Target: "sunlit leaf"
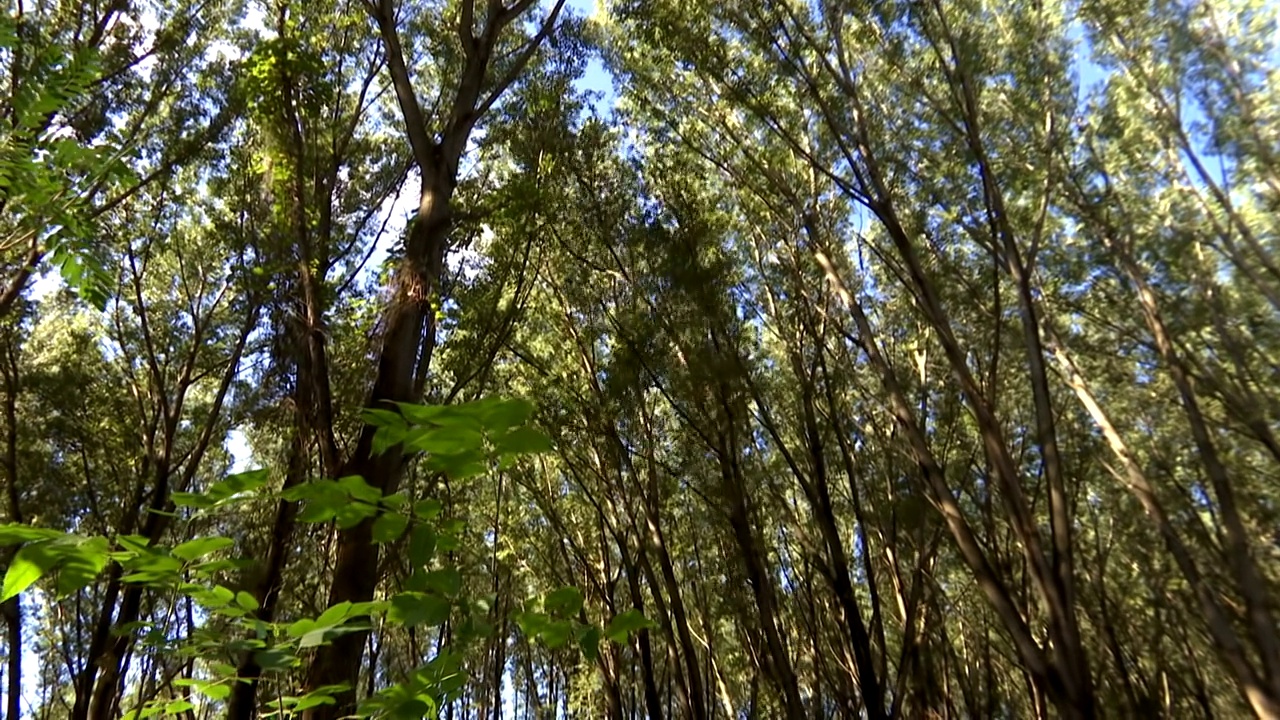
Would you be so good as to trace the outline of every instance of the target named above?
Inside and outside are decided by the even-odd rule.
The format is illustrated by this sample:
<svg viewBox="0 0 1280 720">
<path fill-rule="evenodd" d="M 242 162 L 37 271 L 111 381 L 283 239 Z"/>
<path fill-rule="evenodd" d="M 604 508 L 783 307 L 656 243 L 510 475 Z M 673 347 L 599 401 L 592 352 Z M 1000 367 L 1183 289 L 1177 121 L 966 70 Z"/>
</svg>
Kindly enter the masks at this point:
<svg viewBox="0 0 1280 720">
<path fill-rule="evenodd" d="M 171 549 L 171 554 L 175 557 L 190 562 L 217 551 L 234 545 L 234 539 L 218 536 L 198 538 L 183 543 Z"/>
<path fill-rule="evenodd" d="M 439 596 L 416 592 L 406 592 L 393 595 L 387 617 L 388 621 L 409 627 L 421 625 L 432 626 L 440 625 L 448 619 L 451 605 L 448 600 Z"/>
<path fill-rule="evenodd" d="M 56 551 L 52 551 L 52 540 L 25 545 L 19 550 L 10 563 L 4 579 L 3 589 L 0 593 L 0 601 L 8 600 L 24 591 L 54 568 L 60 556 Z"/>
<path fill-rule="evenodd" d="M 652 621 L 648 620 L 639 610 L 629 609 L 615 616 L 609 623 L 604 632 L 605 637 L 616 643 L 626 643 L 630 634 L 653 627 Z"/>
<path fill-rule="evenodd" d="M 545 433 L 530 427 L 517 427 L 493 440 L 497 451 L 505 453 L 530 454 L 552 452 L 555 447 Z"/>
<path fill-rule="evenodd" d="M 374 523 L 372 529 L 372 540 L 377 543 L 388 543 L 396 540 L 404 533 L 408 526 L 409 520 L 406 516 L 393 512 L 385 512 Z"/>
<path fill-rule="evenodd" d="M 567 586 L 551 592 L 547 594 L 544 600 L 544 606 L 547 612 L 567 616 L 575 615 L 583 606 L 583 595 L 577 587 Z"/>
</svg>

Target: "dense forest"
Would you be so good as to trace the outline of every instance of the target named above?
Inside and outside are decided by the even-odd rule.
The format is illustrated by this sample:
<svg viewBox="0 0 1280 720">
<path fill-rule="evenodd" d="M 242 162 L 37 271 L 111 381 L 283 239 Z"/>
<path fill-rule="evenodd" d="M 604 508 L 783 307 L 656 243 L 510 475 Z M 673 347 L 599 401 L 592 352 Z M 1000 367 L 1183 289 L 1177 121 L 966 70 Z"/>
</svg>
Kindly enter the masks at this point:
<svg viewBox="0 0 1280 720">
<path fill-rule="evenodd" d="M 472 719 L 1280 718 L 1280 5 L 1263 0 L 545 0 L 9 0 L 0 22 L 0 676 L 5 716 L 49 720 L 374 717 Z"/>
</svg>

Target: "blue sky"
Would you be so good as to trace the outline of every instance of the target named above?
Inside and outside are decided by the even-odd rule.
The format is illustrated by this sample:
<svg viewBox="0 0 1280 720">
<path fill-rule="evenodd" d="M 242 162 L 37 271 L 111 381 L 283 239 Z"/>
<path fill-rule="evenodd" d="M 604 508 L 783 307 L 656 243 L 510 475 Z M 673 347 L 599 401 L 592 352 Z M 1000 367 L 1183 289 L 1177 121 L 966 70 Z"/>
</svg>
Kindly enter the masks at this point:
<svg viewBox="0 0 1280 720">
<path fill-rule="evenodd" d="M 607 109 L 613 98 L 613 91 L 612 78 L 598 58 L 593 57 L 589 62 L 585 75 L 575 84 L 581 90 L 600 92 L 604 98 L 603 103 L 596 105 L 602 111 Z M 567 6 L 580 16 L 591 18 L 597 10 L 597 0 L 568 0 Z"/>
</svg>

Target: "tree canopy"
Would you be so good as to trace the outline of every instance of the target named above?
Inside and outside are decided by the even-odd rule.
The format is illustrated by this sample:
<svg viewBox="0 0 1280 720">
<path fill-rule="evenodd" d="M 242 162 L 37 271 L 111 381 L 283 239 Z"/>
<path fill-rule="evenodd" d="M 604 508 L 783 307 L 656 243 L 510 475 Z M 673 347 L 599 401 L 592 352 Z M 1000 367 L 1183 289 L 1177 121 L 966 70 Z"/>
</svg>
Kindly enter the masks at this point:
<svg viewBox="0 0 1280 720">
<path fill-rule="evenodd" d="M 251 717 L 516 719 L 1280 718 L 1280 6 L 1265 0 L 596 0 L 109 0 L 11 0 L 0 21 L 0 596 L 5 716 L 43 720 Z"/>
</svg>

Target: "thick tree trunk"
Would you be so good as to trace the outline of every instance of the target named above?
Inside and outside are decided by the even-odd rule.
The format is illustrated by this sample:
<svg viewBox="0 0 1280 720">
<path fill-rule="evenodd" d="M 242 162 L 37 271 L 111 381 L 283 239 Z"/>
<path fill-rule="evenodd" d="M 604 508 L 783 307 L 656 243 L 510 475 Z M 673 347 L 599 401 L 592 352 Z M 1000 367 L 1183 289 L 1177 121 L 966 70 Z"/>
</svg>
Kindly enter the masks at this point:
<svg viewBox="0 0 1280 720">
<path fill-rule="evenodd" d="M 520 0 L 509 6 L 492 2 L 476 37 L 474 0 L 462 0 L 457 30 L 464 53 L 464 64 L 443 118 L 427 118 L 417 97 L 397 28 L 397 9 L 393 0 L 379 0 L 365 5 L 382 41 L 391 82 L 405 125 L 406 135 L 422 180 L 418 210 L 405 244 L 404 257 L 396 271 L 391 300 L 383 315 L 383 342 L 367 406 L 375 409 L 388 403 L 420 401 L 435 342 L 435 316 L 448 235 L 452 222 L 451 203 L 462 157 L 475 124 L 514 81 L 553 29 L 566 0 L 557 0 L 536 34 L 512 56 L 502 76 L 487 84 L 491 60 L 504 30 L 533 7 L 533 0 Z M 378 582 L 379 547 L 371 542 L 372 517 L 354 527 L 340 533 L 329 604 L 370 601 Z M 317 651 L 308 673 L 308 687 L 345 684 L 352 688 L 341 694 L 334 705 L 317 707 L 304 713 L 306 720 L 327 720 L 348 714 L 355 709 L 355 687 L 361 667 L 366 632 L 345 634 Z M 398 489 L 404 462 L 398 447 L 376 456 L 371 445 L 376 428 L 364 425 L 355 449 L 337 474 L 359 476 L 386 495 Z M 441 119 L 439 140 L 433 138 L 432 123 Z"/>
<path fill-rule="evenodd" d="M 451 219 L 449 205 L 453 190 L 453 180 L 426 174 L 418 211 L 406 244 L 406 257 L 396 275 L 395 293 L 385 314 L 385 333 L 376 376 L 367 407 L 384 408 L 389 403 L 417 401 L 421 399 L 424 371 L 429 365 L 434 347 L 435 322 L 432 301 L 437 295 Z M 308 720 L 329 720 L 350 714 L 355 708 L 356 690 L 367 632 L 346 633 L 318 650 L 308 672 L 308 688 L 346 684 L 349 689 L 337 695 L 337 703 L 308 710 L 304 716 Z M 371 541 L 372 517 L 360 524 L 339 534 L 334 574 L 327 605 L 331 606 L 344 602 L 364 602 L 372 599 L 378 582 L 379 546 Z M 364 426 L 354 451 L 337 475 L 360 477 L 386 495 L 397 491 L 405 461 L 396 447 L 376 456 L 373 451 L 374 426 Z"/>
</svg>

